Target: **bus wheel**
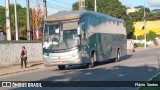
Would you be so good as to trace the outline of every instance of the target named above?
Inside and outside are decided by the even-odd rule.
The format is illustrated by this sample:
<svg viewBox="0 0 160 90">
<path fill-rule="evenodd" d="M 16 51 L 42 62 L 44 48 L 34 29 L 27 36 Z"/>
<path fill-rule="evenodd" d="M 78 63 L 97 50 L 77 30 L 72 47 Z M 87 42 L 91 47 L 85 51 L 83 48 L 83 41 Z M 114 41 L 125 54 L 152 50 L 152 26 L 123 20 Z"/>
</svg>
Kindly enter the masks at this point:
<svg viewBox="0 0 160 90">
<path fill-rule="evenodd" d="M 119 62 L 120 58 L 120 50 L 118 48 L 117 53 L 117 54 L 115 62 Z"/>
<path fill-rule="evenodd" d="M 65 65 L 58 65 L 58 68 L 61 70 L 65 70 Z"/>
</svg>

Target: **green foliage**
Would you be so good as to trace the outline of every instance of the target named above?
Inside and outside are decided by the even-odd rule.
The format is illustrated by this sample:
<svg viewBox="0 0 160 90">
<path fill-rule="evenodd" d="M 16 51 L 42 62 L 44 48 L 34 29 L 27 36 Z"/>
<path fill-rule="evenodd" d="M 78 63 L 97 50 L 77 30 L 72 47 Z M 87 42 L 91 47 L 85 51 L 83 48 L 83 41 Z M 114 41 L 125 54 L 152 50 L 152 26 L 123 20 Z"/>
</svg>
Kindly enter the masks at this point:
<svg viewBox="0 0 160 90">
<path fill-rule="evenodd" d="M 157 36 L 158 35 L 154 32 L 150 31 L 146 36 L 146 40 L 149 41 L 151 40 L 152 42 Z"/>
<path fill-rule="evenodd" d="M 146 40 L 149 41 L 153 41 L 157 36 L 157 34 L 155 32 L 151 31 L 150 32 L 146 34 Z M 144 35 L 140 35 L 142 36 L 137 36 L 137 40 L 144 40 Z"/>
<path fill-rule="evenodd" d="M 144 17 L 143 19 L 144 15 L 144 7 L 142 6 L 138 6 L 135 8 L 137 8 L 141 9 L 137 12 L 131 13 L 129 15 L 131 18 L 133 22 L 142 21 L 143 21 Z M 160 12 L 158 12 L 159 10 L 153 10 L 153 12 L 157 11 L 155 12 L 157 13 L 152 13 L 149 8 L 145 8 L 146 15 L 145 19 L 146 17 L 146 20 L 160 20 Z"/>
<path fill-rule="evenodd" d="M 129 39 L 133 38 L 133 34 L 134 30 L 132 18 L 131 20 L 127 14 L 125 18 L 124 16 L 124 18 L 126 25 L 127 37 Z"/>
<path fill-rule="evenodd" d="M 5 16 L 5 8 L 1 6 L 0 7 L 0 27 L 4 32 L 5 28 L 5 21 L 6 23 Z"/>
<path fill-rule="evenodd" d="M 140 47 L 144 47 L 144 44 L 142 43 L 134 43 L 134 48 Z"/>
<path fill-rule="evenodd" d="M 19 37 L 26 37 L 27 32 L 26 31 L 26 27 L 27 29 L 26 24 L 26 8 L 22 8 L 18 3 L 17 6 L 17 14 L 18 18 L 17 16 L 18 20 L 18 25 L 19 33 Z M 1 20 L 0 25 L 0 29 L 1 27 L 3 31 L 6 32 L 5 30 L 7 29 L 5 29 L 6 27 L 5 12 L 5 7 L 0 6 L 0 22 Z M 15 32 L 15 17 L 14 8 L 14 4 L 10 4 L 10 9 L 11 21 L 11 25 L 12 35 L 14 38 Z"/>
<path fill-rule="evenodd" d="M 154 9 L 150 12 L 153 13 L 160 13 L 160 9 Z"/>
<path fill-rule="evenodd" d="M 72 10 L 78 10 L 79 8 L 79 4 L 80 3 L 77 2 L 73 3 L 72 8 Z"/>
<path fill-rule="evenodd" d="M 141 36 L 137 36 L 138 41 L 139 40 L 143 40 L 144 39 L 144 35 L 139 35 Z"/>
<path fill-rule="evenodd" d="M 160 20 L 160 12 L 158 13 L 149 13 L 146 15 L 146 19 L 149 20 Z"/>
<path fill-rule="evenodd" d="M 126 7 L 119 2 L 119 0 L 97 0 L 97 11 L 101 13 L 107 14 L 111 16 L 124 19 L 126 22 L 127 37 L 130 38 L 132 38 L 134 30 L 133 26 L 133 22 L 127 14 L 126 16 Z M 85 2 L 86 10 L 92 10 L 93 12 L 94 8 L 94 0 L 86 0 Z M 79 6 L 78 2 L 74 3 L 72 6 L 73 10 L 78 10 L 78 4 Z"/>
</svg>

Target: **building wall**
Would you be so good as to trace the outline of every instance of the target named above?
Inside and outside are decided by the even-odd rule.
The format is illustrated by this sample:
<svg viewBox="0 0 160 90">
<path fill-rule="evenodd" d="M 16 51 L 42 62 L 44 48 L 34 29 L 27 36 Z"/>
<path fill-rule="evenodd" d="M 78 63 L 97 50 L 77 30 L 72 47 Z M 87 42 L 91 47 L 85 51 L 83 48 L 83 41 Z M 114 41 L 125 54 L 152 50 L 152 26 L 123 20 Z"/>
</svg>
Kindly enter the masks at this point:
<svg viewBox="0 0 160 90">
<path fill-rule="evenodd" d="M 157 20 L 153 21 L 146 21 L 146 33 L 149 33 L 149 31 L 153 31 L 154 32 L 158 35 L 160 35 L 160 20 Z M 139 36 L 144 35 L 144 30 L 142 30 L 142 26 L 144 25 L 144 21 L 140 21 L 142 22 L 134 22 L 135 31 L 134 34 L 135 36 Z"/>
<path fill-rule="evenodd" d="M 0 41 L 3 40 L 5 40 L 5 36 L 6 37 L 1 31 L 0 34 Z"/>
<path fill-rule="evenodd" d="M 0 62 L 0 67 L 5 67 L 16 64 L 20 64 L 20 60 L 21 62 L 20 58 L 22 47 L 23 46 L 25 46 L 27 50 L 27 53 L 28 57 L 27 62 L 32 62 L 43 61 L 42 48 L 42 43 L 8 43 L 6 44 L 0 44 L 0 60 L 1 64 Z"/>
<path fill-rule="evenodd" d="M 131 9 L 127 9 L 126 14 L 127 12 L 127 16 L 129 13 L 137 12 L 141 9 L 135 8 L 129 8 Z"/>
<path fill-rule="evenodd" d="M 134 48 L 134 40 L 130 39 L 127 39 L 127 50 L 130 51 L 128 50 L 133 50 Z"/>
</svg>

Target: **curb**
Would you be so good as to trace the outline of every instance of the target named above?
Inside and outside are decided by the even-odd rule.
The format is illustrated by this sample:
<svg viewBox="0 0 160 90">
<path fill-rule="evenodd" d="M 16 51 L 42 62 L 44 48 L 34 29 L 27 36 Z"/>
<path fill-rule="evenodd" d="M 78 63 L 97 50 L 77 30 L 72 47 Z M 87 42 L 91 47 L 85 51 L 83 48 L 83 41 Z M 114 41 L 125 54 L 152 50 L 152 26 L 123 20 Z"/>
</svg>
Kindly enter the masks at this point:
<svg viewBox="0 0 160 90">
<path fill-rule="evenodd" d="M 26 69 L 13 72 L 10 72 L 2 74 L 0 74 L 0 76 L 2 76 L 12 74 L 23 72 L 36 70 L 44 68 L 45 66 L 41 67 L 40 67 L 29 69 L 28 69 L 24 70 Z"/>
<path fill-rule="evenodd" d="M 20 65 L 20 63 L 13 63 L 13 64 L 2 66 L 0 66 L 0 69 L 7 68 L 11 68 L 9 67 Z M 33 62 L 27 62 L 28 65 L 29 63 L 32 64 L 38 64 L 36 63 L 41 64 L 43 64 L 43 61 L 37 61 Z"/>
<path fill-rule="evenodd" d="M 155 47 L 151 47 L 143 48 L 145 47 L 134 48 L 135 52 L 145 50 L 153 48 L 160 47 L 160 46 L 153 46 Z M 133 50 L 127 50 L 127 52 L 133 52 L 134 54 Z"/>
</svg>

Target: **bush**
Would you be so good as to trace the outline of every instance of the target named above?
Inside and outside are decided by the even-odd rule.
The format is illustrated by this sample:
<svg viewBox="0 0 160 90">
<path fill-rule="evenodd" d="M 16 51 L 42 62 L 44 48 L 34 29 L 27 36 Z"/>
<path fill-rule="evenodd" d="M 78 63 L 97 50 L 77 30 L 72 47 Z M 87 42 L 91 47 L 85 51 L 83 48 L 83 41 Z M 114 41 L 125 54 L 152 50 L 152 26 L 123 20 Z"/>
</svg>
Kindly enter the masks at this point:
<svg viewBox="0 0 160 90">
<path fill-rule="evenodd" d="M 138 36 L 137 37 L 138 40 L 143 40 L 144 38 L 144 36 L 142 35 Z"/>
<path fill-rule="evenodd" d="M 147 41 L 151 41 L 149 40 L 153 41 L 157 36 L 157 34 L 155 32 L 151 31 L 146 35 L 146 37 Z"/>
<path fill-rule="evenodd" d="M 144 47 L 144 44 L 142 43 L 134 43 L 134 48 L 140 47 Z"/>
<path fill-rule="evenodd" d="M 155 32 L 151 31 L 150 32 L 146 34 L 146 40 L 149 41 L 153 41 L 157 36 L 157 34 Z M 138 38 L 136 39 L 140 40 L 144 40 L 144 35 L 141 35 L 136 37 Z"/>
</svg>

